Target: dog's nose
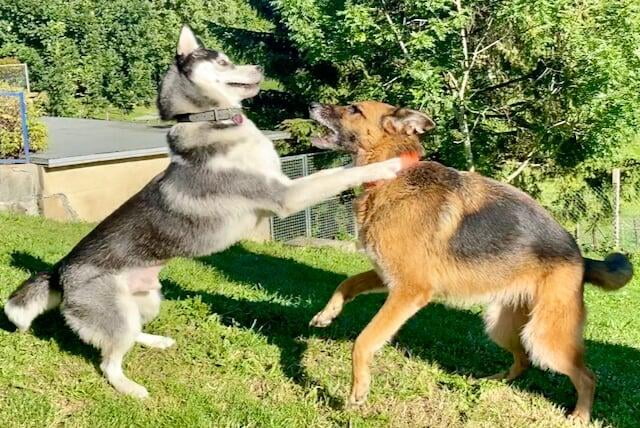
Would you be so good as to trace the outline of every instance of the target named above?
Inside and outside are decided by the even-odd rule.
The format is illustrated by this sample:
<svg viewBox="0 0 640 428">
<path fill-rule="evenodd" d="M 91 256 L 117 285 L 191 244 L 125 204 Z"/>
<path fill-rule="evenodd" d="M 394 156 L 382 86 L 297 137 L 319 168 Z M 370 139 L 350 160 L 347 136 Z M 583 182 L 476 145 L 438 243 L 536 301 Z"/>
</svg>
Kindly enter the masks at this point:
<svg viewBox="0 0 640 428">
<path fill-rule="evenodd" d="M 257 65 L 255 66 L 257 71 L 261 73 L 265 72 L 264 71 L 264 68 L 262 67 L 263 66 Z"/>
<path fill-rule="evenodd" d="M 309 110 L 313 110 L 321 108 L 322 105 L 321 104 L 316 102 L 312 102 L 309 106 Z"/>
</svg>

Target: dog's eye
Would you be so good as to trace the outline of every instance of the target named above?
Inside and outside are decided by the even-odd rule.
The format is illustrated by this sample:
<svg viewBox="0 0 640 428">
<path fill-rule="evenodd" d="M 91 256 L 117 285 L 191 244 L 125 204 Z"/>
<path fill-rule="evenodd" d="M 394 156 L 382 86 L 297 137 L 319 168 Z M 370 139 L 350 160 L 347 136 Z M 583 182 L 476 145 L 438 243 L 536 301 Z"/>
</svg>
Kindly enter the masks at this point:
<svg viewBox="0 0 640 428">
<path fill-rule="evenodd" d="M 223 59 L 218 59 L 217 62 L 219 65 L 225 67 L 229 65 L 229 62 L 227 60 Z"/>
<path fill-rule="evenodd" d="M 358 106 L 354 105 L 350 105 L 348 111 L 352 114 L 358 114 L 363 115 L 362 111 L 360 110 Z"/>
</svg>

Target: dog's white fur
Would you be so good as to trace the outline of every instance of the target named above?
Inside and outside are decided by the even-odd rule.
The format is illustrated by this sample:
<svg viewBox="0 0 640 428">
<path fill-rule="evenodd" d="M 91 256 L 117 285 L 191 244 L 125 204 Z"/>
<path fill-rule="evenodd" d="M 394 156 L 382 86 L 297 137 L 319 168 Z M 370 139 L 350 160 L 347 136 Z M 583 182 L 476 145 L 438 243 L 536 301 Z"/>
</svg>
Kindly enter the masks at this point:
<svg viewBox="0 0 640 428">
<path fill-rule="evenodd" d="M 61 301 L 61 293 L 52 289 L 47 296 L 41 296 L 37 299 L 30 302 L 25 306 L 15 305 L 10 299 L 5 305 L 4 309 L 5 313 L 11 322 L 21 331 L 27 331 L 34 319 L 44 311 L 50 310 L 59 306 Z"/>
</svg>

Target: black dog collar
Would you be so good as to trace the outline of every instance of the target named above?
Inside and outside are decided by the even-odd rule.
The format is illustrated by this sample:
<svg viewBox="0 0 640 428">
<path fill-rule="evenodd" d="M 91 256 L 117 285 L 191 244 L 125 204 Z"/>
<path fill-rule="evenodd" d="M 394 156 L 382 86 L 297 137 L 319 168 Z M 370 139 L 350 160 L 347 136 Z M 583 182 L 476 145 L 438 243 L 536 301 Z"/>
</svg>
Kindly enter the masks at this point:
<svg viewBox="0 0 640 428">
<path fill-rule="evenodd" d="M 198 113 L 189 113 L 176 115 L 175 118 L 178 122 L 218 122 L 226 120 L 232 120 L 235 125 L 239 125 L 243 123 L 244 119 L 243 114 L 243 110 L 240 108 L 226 108 L 224 109 L 214 109 Z"/>
</svg>

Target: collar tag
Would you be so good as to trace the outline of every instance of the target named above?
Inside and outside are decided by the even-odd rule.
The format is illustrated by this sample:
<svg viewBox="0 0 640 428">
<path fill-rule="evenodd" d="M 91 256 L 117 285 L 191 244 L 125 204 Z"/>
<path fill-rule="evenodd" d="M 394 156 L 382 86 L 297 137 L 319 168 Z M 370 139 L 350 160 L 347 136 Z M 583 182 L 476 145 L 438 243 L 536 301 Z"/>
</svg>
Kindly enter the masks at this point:
<svg viewBox="0 0 640 428">
<path fill-rule="evenodd" d="M 239 125 L 243 123 L 244 119 L 242 114 L 234 114 L 231 118 L 232 121 L 237 125 Z"/>
<path fill-rule="evenodd" d="M 416 152 L 405 152 L 400 154 L 400 158 L 402 163 L 402 171 L 409 169 L 419 164 L 420 160 L 420 154 Z M 368 182 L 364 183 L 365 190 L 372 190 L 383 185 L 383 184 L 392 180 L 377 180 L 379 181 Z"/>
</svg>

